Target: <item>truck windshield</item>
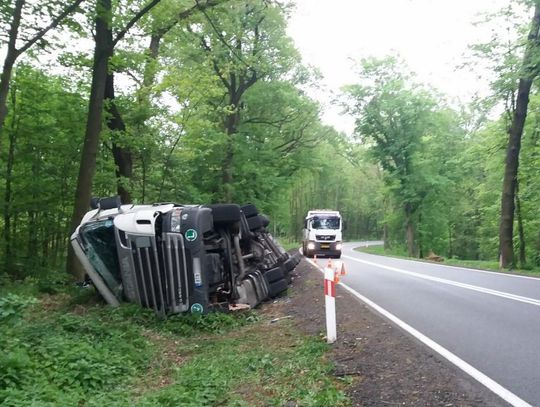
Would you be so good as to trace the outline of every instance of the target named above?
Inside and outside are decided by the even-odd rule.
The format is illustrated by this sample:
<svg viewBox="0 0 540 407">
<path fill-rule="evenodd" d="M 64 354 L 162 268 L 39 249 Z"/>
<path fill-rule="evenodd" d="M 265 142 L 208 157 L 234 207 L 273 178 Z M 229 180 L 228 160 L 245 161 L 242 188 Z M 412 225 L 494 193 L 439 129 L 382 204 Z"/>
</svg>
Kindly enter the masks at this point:
<svg viewBox="0 0 540 407">
<path fill-rule="evenodd" d="M 81 227 L 80 234 L 84 243 L 86 255 L 88 259 L 96 271 L 104 280 L 109 288 L 118 296 L 121 290 L 121 279 L 115 241 L 113 221 L 110 219 L 87 224 Z"/>
<path fill-rule="evenodd" d="M 340 227 L 340 218 L 338 217 L 331 217 L 325 218 L 317 217 L 312 220 L 312 221 L 311 225 L 313 229 L 339 229 Z"/>
</svg>

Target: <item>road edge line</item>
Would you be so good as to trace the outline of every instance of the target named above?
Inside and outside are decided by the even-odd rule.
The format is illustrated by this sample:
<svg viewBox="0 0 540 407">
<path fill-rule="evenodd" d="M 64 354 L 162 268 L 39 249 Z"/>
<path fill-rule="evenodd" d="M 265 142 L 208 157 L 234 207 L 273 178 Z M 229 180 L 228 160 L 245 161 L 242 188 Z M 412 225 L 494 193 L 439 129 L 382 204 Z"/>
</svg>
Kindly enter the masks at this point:
<svg viewBox="0 0 540 407">
<path fill-rule="evenodd" d="M 517 294 L 509 293 L 475 285 L 452 280 L 426 274 L 419 273 L 396 267 L 377 263 L 347 255 L 341 256 L 356 262 L 366 264 L 375 267 L 395 272 L 430 281 L 432 281 L 465 289 L 499 297 L 533 305 L 540 306 L 540 299 L 522 296 Z"/>
<path fill-rule="evenodd" d="M 491 270 L 478 269 L 460 266 L 445 264 L 438 262 L 421 261 L 413 259 L 405 258 L 394 257 L 385 255 L 374 254 L 370 253 L 364 253 L 368 255 L 400 260 L 415 263 L 426 265 L 426 264 L 431 265 L 462 270 L 470 271 L 487 274 L 494 274 L 500 276 L 527 279 L 539 281 L 540 277 L 506 273 L 501 271 Z M 369 246 L 357 246 L 357 248 L 364 248 Z M 352 251 L 358 253 L 363 253 L 355 250 L 353 247 Z"/>
<path fill-rule="evenodd" d="M 467 374 L 501 398 L 510 404 L 515 407 L 534 407 L 504 387 L 445 348 L 380 306 L 342 282 L 337 285 L 341 286 L 364 303 L 411 335 Z M 324 271 L 316 264 L 308 259 L 309 262 L 316 267 L 319 271 Z"/>
</svg>

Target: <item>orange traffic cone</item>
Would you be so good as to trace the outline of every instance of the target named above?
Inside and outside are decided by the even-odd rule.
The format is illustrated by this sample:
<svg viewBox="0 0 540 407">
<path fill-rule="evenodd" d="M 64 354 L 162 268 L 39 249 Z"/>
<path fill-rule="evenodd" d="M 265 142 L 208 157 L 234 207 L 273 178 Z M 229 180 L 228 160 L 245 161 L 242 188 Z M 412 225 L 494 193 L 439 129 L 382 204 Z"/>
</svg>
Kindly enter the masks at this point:
<svg viewBox="0 0 540 407">
<path fill-rule="evenodd" d="M 342 262 L 341 266 L 340 275 L 342 276 L 346 275 L 345 266 L 343 262 Z"/>
<path fill-rule="evenodd" d="M 339 276 L 339 272 L 338 274 L 336 270 L 334 273 L 334 280 L 335 284 L 338 284 L 340 281 Z"/>
</svg>

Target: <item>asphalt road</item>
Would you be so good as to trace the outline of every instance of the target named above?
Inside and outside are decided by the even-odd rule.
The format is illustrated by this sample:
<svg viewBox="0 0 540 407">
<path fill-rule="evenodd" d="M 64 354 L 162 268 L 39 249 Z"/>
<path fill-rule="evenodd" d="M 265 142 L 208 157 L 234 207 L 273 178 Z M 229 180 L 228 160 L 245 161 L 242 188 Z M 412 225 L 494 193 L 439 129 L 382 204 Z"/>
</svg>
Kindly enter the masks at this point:
<svg viewBox="0 0 540 407">
<path fill-rule="evenodd" d="M 376 256 L 358 252 L 352 249 L 365 243 L 348 243 L 344 245 L 342 258 L 347 273 L 340 281 L 446 349 L 519 398 L 512 404 L 540 406 L 540 279 L 514 276 L 496 273 Z"/>
</svg>

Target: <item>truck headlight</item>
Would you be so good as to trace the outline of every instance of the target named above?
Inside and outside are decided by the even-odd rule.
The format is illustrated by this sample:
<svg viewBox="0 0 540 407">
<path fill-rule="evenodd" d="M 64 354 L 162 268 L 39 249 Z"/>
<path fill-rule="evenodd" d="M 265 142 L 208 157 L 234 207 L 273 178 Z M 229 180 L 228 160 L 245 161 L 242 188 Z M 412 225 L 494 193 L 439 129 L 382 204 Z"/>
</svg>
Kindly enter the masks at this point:
<svg viewBox="0 0 540 407">
<path fill-rule="evenodd" d="M 307 245 L 307 249 L 310 250 L 316 249 L 315 248 L 315 243 L 313 242 L 309 242 Z"/>
<path fill-rule="evenodd" d="M 181 208 L 175 208 L 172 213 L 171 216 L 171 223 L 170 228 L 171 232 L 173 232 L 180 233 L 181 227 Z"/>
<path fill-rule="evenodd" d="M 342 248 L 342 243 L 337 243 L 335 247 L 336 250 L 341 250 Z"/>
</svg>

